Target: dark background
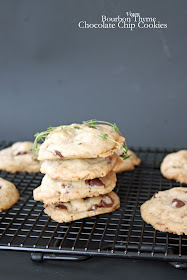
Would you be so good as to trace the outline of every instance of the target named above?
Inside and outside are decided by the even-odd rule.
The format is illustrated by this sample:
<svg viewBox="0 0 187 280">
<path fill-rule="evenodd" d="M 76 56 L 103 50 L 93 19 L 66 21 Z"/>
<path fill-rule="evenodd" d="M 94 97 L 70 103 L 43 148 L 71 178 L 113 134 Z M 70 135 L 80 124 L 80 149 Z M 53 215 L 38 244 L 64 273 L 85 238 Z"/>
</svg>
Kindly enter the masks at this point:
<svg viewBox="0 0 187 280">
<path fill-rule="evenodd" d="M 33 139 L 33 135 L 38 131 L 44 130 L 50 125 L 68 124 L 94 118 L 116 122 L 127 139 L 127 144 L 137 146 L 182 147 L 186 146 L 187 131 L 185 113 L 187 103 L 186 56 L 187 42 L 186 29 L 186 1 L 137 1 L 77 0 L 73 1 L 53 0 L 17 0 L 13 1 L 5 0 L 0 2 L 0 86 L 1 90 L 0 115 L 0 140 L 20 140 Z M 112 17 L 119 15 L 124 17 L 126 11 L 139 12 L 142 17 L 155 17 L 162 23 L 167 23 L 168 29 L 137 29 L 133 31 L 121 29 L 78 29 L 78 22 L 82 20 L 92 23 L 100 21 L 100 15 L 106 15 Z"/>
<path fill-rule="evenodd" d="M 50 125 L 59 125 L 94 118 L 116 122 L 126 137 L 129 145 L 141 146 L 176 147 L 186 147 L 186 140 L 187 136 L 185 112 L 187 103 L 186 56 L 186 22 L 187 8 L 186 1 L 179 0 L 172 1 L 166 0 L 148 1 L 80 0 L 31 0 L 0 0 L 0 136 L 0 140 L 32 140 L 35 132 L 44 130 Z M 176 270 L 166 263 L 156 262 L 95 258 L 81 263 L 61 262 L 47 262 L 40 264 L 33 264 L 30 259 L 30 254 L 0 251 L 0 260 L 1 276 L 5 279 L 86 279 L 142 279 L 186 279 L 186 272 Z M 156 17 L 162 23 L 168 23 L 168 29 L 137 29 L 132 32 L 128 30 L 119 29 L 109 30 L 79 29 L 77 25 L 79 21 L 98 22 L 103 14 L 113 17 L 119 15 L 124 16 L 126 11 L 140 12 L 142 17 Z"/>
</svg>

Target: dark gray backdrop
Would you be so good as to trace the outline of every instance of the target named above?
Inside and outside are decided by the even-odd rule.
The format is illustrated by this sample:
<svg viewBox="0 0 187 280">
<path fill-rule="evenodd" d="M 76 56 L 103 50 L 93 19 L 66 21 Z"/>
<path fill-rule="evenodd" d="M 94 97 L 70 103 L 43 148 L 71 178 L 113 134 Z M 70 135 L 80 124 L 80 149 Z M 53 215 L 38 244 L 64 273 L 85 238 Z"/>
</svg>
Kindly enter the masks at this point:
<svg viewBox="0 0 187 280">
<path fill-rule="evenodd" d="M 177 0 L 133 1 L 71 0 L 29 0 L 0 0 L 0 140 L 19 140 L 32 139 L 35 132 L 42 130 L 49 126 L 95 118 L 117 122 L 127 138 L 129 144 L 147 146 L 186 146 L 186 140 L 187 136 L 185 112 L 187 101 L 186 86 L 186 1 Z M 0 252 L 1 274 L 7 279 L 54 279 L 88 279 L 88 272 L 90 279 L 115 279 L 140 279 L 140 274 L 145 279 L 177 279 L 186 279 L 186 271 L 176 271 L 167 263 L 95 258 L 83 263 L 62 262 L 35 264 L 30 261 L 30 254 L 22 254 L 15 252 Z M 127 30 L 79 30 L 77 24 L 79 20 L 97 21 L 102 13 L 111 16 L 123 15 L 128 10 L 139 12 L 144 16 L 156 17 L 162 22 L 168 24 L 168 29 L 160 30 L 138 30 L 131 32 Z"/>
<path fill-rule="evenodd" d="M 37 1 L 20 0 L 12 1 L 0 1 L 0 132 L 0 140 L 19 140 L 32 139 L 35 132 L 44 130 L 50 125 L 64 124 L 94 118 L 116 122 L 126 137 L 129 145 L 144 146 L 179 146 L 186 147 L 187 136 L 185 111 L 187 103 L 186 58 L 186 1 L 113 1 L 51 0 Z M 161 22 L 169 24 L 167 29 L 143 30 L 138 29 L 134 31 L 114 29 L 107 30 L 79 29 L 76 24 L 81 20 L 86 20 L 90 22 L 97 22 L 102 14 L 114 17 L 118 15 L 124 16 L 126 11 L 140 12 L 143 17 L 157 17 Z"/>
</svg>

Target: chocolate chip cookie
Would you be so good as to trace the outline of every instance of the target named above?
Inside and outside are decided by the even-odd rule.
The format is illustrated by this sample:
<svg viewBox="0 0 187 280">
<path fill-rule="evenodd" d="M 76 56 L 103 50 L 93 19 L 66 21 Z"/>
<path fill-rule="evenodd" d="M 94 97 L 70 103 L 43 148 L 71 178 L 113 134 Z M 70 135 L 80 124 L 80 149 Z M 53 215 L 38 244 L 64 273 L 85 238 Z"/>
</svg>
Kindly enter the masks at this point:
<svg viewBox="0 0 187 280">
<path fill-rule="evenodd" d="M 101 214 L 112 212 L 120 207 L 120 201 L 118 195 L 113 192 L 111 192 L 106 195 L 101 195 L 97 197 L 88 198 L 73 200 L 69 201 L 71 202 L 63 203 L 56 203 L 43 206 L 45 207 L 44 212 L 49 215 L 52 219 L 60 223 L 73 221 L 75 220 L 82 219 L 88 217 L 95 216 Z"/>
<path fill-rule="evenodd" d="M 123 151 L 120 149 L 118 150 L 116 150 L 116 152 L 118 155 L 117 163 L 116 164 L 113 170 L 113 171 L 117 173 L 126 171 L 131 170 L 132 170 L 141 163 L 141 159 L 137 157 L 135 153 L 132 150 L 128 150 L 127 152 L 127 156 L 130 155 L 130 157 L 124 160 L 120 157 L 120 153 L 121 155 Z"/>
<path fill-rule="evenodd" d="M 92 179 L 105 176 L 113 169 L 115 164 L 117 160 L 117 156 L 114 152 L 114 154 L 110 156 L 105 158 L 85 159 L 53 160 L 44 160 L 41 166 L 41 172 L 48 175 L 54 179 L 58 179 L 68 181 L 76 181 L 81 180 Z"/>
<path fill-rule="evenodd" d="M 80 124 L 72 124 L 65 129 L 58 127 L 48 135 L 44 142 L 41 146 L 39 152 L 39 160 L 69 159 L 80 158 L 88 158 L 107 157 L 113 154 L 115 149 L 120 147 L 116 142 L 116 141 L 121 145 L 125 140 L 125 138 L 121 136 L 115 131 L 113 131 L 112 127 L 108 125 L 100 125 L 100 124 L 95 127 L 91 127 L 87 125 L 82 125 L 80 130 L 73 127 L 78 127 Z M 100 136 L 101 135 L 106 136 L 110 138 L 110 140 Z"/>
<path fill-rule="evenodd" d="M 19 197 L 19 193 L 14 184 L 4 179 L 0 178 L 0 212 L 6 209 L 8 209 L 10 208 L 18 201 Z"/>
<path fill-rule="evenodd" d="M 31 150 L 32 142 L 18 142 L 9 147 L 4 149 L 0 151 L 0 170 L 3 170 L 14 173 L 15 172 L 28 172 L 30 173 L 35 172 L 39 172 L 41 164 L 33 154 Z"/>
<path fill-rule="evenodd" d="M 33 194 L 35 200 L 42 201 L 47 204 L 51 203 L 60 202 L 67 202 L 71 200 L 78 199 L 86 197 L 90 197 L 97 196 L 111 192 L 116 186 L 116 174 L 112 171 L 105 177 L 92 179 L 90 180 L 69 181 L 55 180 L 51 178 L 47 175 L 45 175 L 40 186 L 34 190 Z"/>
<path fill-rule="evenodd" d="M 179 188 L 174 188 L 164 191 L 159 192 L 154 194 L 152 198 L 144 203 L 141 207 L 141 214 L 142 218 L 146 223 L 150 224 L 157 230 L 164 232 L 169 232 L 177 234 L 182 236 L 183 233 L 187 235 L 187 188 L 181 187 L 177 187 Z"/>
<path fill-rule="evenodd" d="M 181 183 L 183 183 L 187 184 L 187 150 L 182 150 L 175 153 L 168 154 L 164 159 L 161 165 L 161 167 L 160 169 L 163 176 L 169 179 L 173 179 Z"/>
</svg>

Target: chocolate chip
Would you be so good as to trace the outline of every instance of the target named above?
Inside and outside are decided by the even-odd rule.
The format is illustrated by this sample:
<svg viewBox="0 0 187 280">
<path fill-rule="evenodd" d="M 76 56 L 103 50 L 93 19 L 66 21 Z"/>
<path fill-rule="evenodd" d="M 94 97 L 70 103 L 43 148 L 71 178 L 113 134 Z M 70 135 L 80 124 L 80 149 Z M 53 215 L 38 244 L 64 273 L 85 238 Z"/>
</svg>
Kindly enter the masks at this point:
<svg viewBox="0 0 187 280">
<path fill-rule="evenodd" d="M 22 152 L 18 152 L 16 155 L 16 156 L 28 154 L 27 153 L 26 151 Z"/>
<path fill-rule="evenodd" d="M 55 150 L 55 154 L 59 156 L 61 158 L 63 158 L 62 154 L 57 150 Z"/>
<path fill-rule="evenodd" d="M 108 208 L 108 207 L 112 207 L 113 203 L 114 203 L 111 197 L 106 195 L 107 196 L 104 196 L 101 202 L 103 207 Z"/>
<path fill-rule="evenodd" d="M 56 208 L 60 209 L 67 210 L 67 207 L 63 204 L 59 204 L 55 206 Z"/>
<path fill-rule="evenodd" d="M 96 210 L 98 207 L 98 205 L 96 204 L 92 206 L 89 210 L 89 211 Z"/>
<path fill-rule="evenodd" d="M 157 197 L 157 193 L 154 193 L 153 197 L 151 198 L 156 198 Z"/>
<path fill-rule="evenodd" d="M 97 209 L 98 208 L 103 207 L 101 204 L 101 202 L 98 206 L 98 204 L 93 205 L 88 211 L 92 211 Z"/>
<path fill-rule="evenodd" d="M 97 178 L 90 180 L 85 180 L 85 183 L 91 186 L 104 186 L 103 182 L 101 180 Z"/>
<path fill-rule="evenodd" d="M 101 207 L 105 208 L 108 208 L 112 206 L 113 205 L 113 201 L 111 197 L 109 196 L 104 196 L 100 203 L 99 204 L 95 204 L 88 210 L 91 211 L 96 210 L 98 208 L 103 208 Z"/>
<path fill-rule="evenodd" d="M 173 198 L 172 205 L 173 203 L 176 208 L 180 208 L 184 206 L 186 204 L 184 202 L 176 198 L 174 200 Z"/>
</svg>

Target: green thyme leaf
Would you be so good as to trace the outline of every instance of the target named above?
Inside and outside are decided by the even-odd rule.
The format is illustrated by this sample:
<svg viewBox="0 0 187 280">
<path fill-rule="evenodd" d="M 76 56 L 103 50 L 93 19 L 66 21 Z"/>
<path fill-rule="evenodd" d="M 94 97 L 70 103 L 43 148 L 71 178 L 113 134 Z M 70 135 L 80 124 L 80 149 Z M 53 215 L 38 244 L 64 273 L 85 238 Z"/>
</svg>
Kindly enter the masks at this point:
<svg viewBox="0 0 187 280">
<path fill-rule="evenodd" d="M 102 134 L 99 136 L 103 139 L 107 139 L 108 134 L 107 136 L 107 134 Z"/>
<path fill-rule="evenodd" d="M 83 121 L 83 124 L 86 125 L 90 126 L 91 127 L 95 127 L 99 124 L 97 124 L 97 120 L 95 119 L 94 119 L 87 121 Z"/>
<path fill-rule="evenodd" d="M 48 130 L 53 130 L 54 128 L 55 127 L 49 126 Z"/>
<path fill-rule="evenodd" d="M 37 132 L 34 136 L 35 137 L 39 137 L 37 136 L 41 133 Z"/>
<path fill-rule="evenodd" d="M 125 153 L 129 152 L 128 151 L 128 148 L 126 142 L 122 148 Z"/>
<path fill-rule="evenodd" d="M 112 129 L 114 132 L 119 132 L 119 129 L 115 123 L 114 122 Z"/>
<path fill-rule="evenodd" d="M 64 125 L 60 127 L 64 130 L 66 130 L 70 127 L 68 125 Z"/>
<path fill-rule="evenodd" d="M 124 153 L 123 153 L 119 156 L 123 158 L 123 160 L 127 159 L 132 155 L 127 155 Z"/>
</svg>

